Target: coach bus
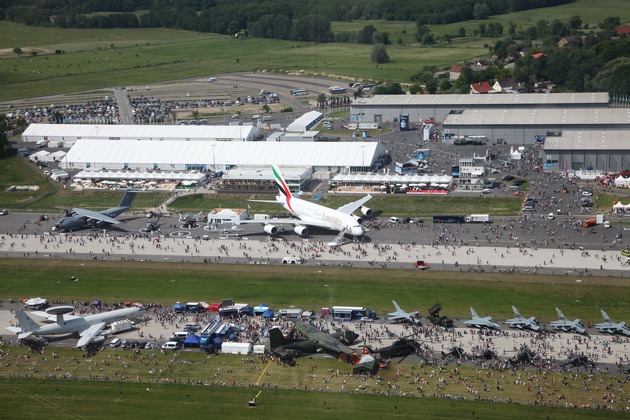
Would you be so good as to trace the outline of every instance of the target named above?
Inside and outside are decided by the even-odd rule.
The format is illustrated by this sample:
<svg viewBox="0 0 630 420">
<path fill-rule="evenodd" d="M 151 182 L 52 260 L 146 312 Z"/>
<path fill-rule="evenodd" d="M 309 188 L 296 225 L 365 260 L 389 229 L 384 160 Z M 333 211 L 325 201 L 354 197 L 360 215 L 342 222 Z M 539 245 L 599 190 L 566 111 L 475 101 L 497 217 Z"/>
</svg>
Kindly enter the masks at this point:
<svg viewBox="0 0 630 420">
<path fill-rule="evenodd" d="M 334 320 L 339 321 L 345 321 L 358 320 L 362 318 L 367 316 L 367 309 L 364 307 L 335 306 L 333 305 L 332 311 L 332 315 Z"/>
<path fill-rule="evenodd" d="M 290 91 L 291 95 L 296 96 L 300 96 L 307 95 L 309 90 L 298 88 L 294 89 L 291 89 Z"/>
<path fill-rule="evenodd" d="M 434 215 L 433 218 L 433 223 L 464 223 L 465 219 L 464 216 L 456 215 Z"/>
<path fill-rule="evenodd" d="M 333 86 L 329 87 L 329 92 L 332 94 L 342 94 L 346 93 L 346 88 L 338 86 Z"/>
</svg>

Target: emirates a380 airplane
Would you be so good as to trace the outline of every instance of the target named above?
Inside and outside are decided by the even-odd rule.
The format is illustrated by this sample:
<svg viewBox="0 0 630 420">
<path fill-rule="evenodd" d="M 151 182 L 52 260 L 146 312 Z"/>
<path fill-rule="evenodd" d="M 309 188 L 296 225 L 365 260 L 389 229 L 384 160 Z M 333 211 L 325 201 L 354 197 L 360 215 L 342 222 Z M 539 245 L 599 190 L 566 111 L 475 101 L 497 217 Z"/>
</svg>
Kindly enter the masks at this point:
<svg viewBox="0 0 630 420">
<path fill-rule="evenodd" d="M 294 219 L 274 219 L 241 221 L 236 223 L 254 223 L 263 224 L 263 228 L 266 233 L 273 235 L 277 234 L 279 230 L 277 225 L 288 224 L 292 225 L 295 233 L 303 237 L 309 234 L 308 226 L 331 230 L 340 232 L 331 245 L 338 245 L 345 234 L 355 237 L 361 237 L 367 230 L 362 224 L 362 217 L 352 214 L 359 209 L 361 214 L 368 217 L 372 216 L 372 210 L 363 205 L 373 197 L 369 194 L 358 200 L 334 209 L 315 203 L 301 199 L 297 195 L 293 195 L 289 189 L 277 165 L 271 165 L 276 185 L 279 191 L 275 201 L 267 200 L 250 200 L 250 201 L 280 204 L 296 218 Z"/>
</svg>

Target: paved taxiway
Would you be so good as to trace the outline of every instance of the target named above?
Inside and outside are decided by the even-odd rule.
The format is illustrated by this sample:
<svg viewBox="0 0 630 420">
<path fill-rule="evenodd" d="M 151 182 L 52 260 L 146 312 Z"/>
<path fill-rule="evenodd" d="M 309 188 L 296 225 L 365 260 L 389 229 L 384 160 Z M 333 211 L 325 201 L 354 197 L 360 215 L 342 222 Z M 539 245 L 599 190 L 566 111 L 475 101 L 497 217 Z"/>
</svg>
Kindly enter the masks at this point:
<svg viewBox="0 0 630 420">
<path fill-rule="evenodd" d="M 526 221 L 519 218 L 496 219 L 490 226 L 474 224 L 456 225 L 435 225 L 430 223 L 422 226 L 404 225 L 372 227 L 364 243 L 348 243 L 340 247 L 329 246 L 336 233 L 324 231 L 317 232 L 308 239 L 304 239 L 290 232 L 273 240 L 257 225 L 242 225 L 242 229 L 209 231 L 200 226 L 192 229 L 183 228 L 177 217 L 161 218 L 159 234 L 148 234 L 140 232 L 148 220 L 142 214 L 121 216 L 126 222 L 106 232 L 85 230 L 67 234 L 50 231 L 57 219 L 39 222 L 29 214 L 11 214 L 0 219 L 0 256 L 17 257 L 96 259 L 120 260 L 125 259 L 163 261 L 190 261 L 256 263 L 280 263 L 283 257 L 292 256 L 301 257 L 312 265 L 343 264 L 378 267 L 411 268 L 414 261 L 425 260 L 435 269 L 483 271 L 508 271 L 587 275 L 623 275 L 627 274 L 626 258 L 617 250 L 598 244 L 596 240 L 577 234 L 571 244 L 538 243 L 536 230 L 544 231 L 547 220 L 532 218 Z"/>
</svg>

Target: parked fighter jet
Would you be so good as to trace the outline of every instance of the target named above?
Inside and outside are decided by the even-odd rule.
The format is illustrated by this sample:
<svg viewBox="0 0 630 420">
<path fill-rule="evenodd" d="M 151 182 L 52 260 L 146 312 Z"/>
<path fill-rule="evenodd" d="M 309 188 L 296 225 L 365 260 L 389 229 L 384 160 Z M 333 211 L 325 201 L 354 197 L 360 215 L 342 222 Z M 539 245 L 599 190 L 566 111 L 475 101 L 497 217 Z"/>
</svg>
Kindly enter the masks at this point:
<svg viewBox="0 0 630 420">
<path fill-rule="evenodd" d="M 512 305 L 513 313 L 514 311 L 515 318 L 510 319 L 506 320 L 506 324 L 510 327 L 518 329 L 526 329 L 534 331 L 539 331 L 540 327 L 537 322 L 535 317 L 526 318 L 522 316 L 516 308 Z"/>
<path fill-rule="evenodd" d="M 549 325 L 553 328 L 560 331 L 572 333 L 587 334 L 585 327 L 581 324 L 580 319 L 576 319 L 572 321 L 568 320 L 558 308 L 555 308 L 559 318 L 559 320 L 551 322 Z"/>
<path fill-rule="evenodd" d="M 471 311 L 472 319 L 463 321 L 465 325 L 478 328 L 499 329 L 499 325 L 493 322 L 492 321 L 492 317 L 488 316 L 484 317 L 479 317 L 475 310 L 471 307 Z"/>
<path fill-rule="evenodd" d="M 75 310 L 73 306 L 59 306 L 50 308 L 45 311 L 47 315 L 55 315 L 56 319 L 54 324 L 44 325 L 38 325 L 27 313 L 20 309 L 16 313 L 20 327 L 7 327 L 8 330 L 18 334 L 18 339 L 22 340 L 32 336 L 53 335 L 78 333 L 81 337 L 75 347 L 82 347 L 94 342 L 99 342 L 105 339 L 103 332 L 106 325 L 115 321 L 139 316 L 142 310 L 136 307 L 122 309 L 91 315 L 75 317 L 71 316 L 64 318 L 64 314 L 67 314 Z"/>
<path fill-rule="evenodd" d="M 399 321 L 404 322 L 408 322 L 416 324 L 419 323 L 418 311 L 413 312 L 409 313 L 401 309 L 397 302 L 392 300 L 392 302 L 395 308 L 395 312 L 389 313 L 387 314 L 386 319 L 390 321 L 399 322 Z"/>
<path fill-rule="evenodd" d="M 203 212 L 200 211 L 198 214 L 187 213 L 183 215 L 181 215 L 179 220 L 182 224 L 181 228 L 186 229 L 190 229 L 199 227 L 199 222 L 204 220 L 205 216 Z"/>
<path fill-rule="evenodd" d="M 306 338 L 302 339 L 292 340 L 285 338 L 279 328 L 274 327 L 269 330 L 269 349 L 278 355 L 283 356 L 287 354 L 294 353 L 298 356 L 305 354 L 312 354 L 322 352 L 326 352 L 354 364 L 359 358 L 356 351 L 348 347 L 342 340 L 349 344 L 355 341 L 358 335 L 350 331 L 346 331 L 338 330 L 336 333 L 328 334 L 302 321 L 296 320 L 294 322 L 296 329 Z"/>
<path fill-rule="evenodd" d="M 600 310 L 605 322 L 596 324 L 595 327 L 598 331 L 609 334 L 618 334 L 630 337 L 630 328 L 626 324 L 626 322 L 622 322 L 618 323 L 612 321 L 604 310 Z"/>
<path fill-rule="evenodd" d="M 131 206 L 137 192 L 137 190 L 127 189 L 118 206 L 100 212 L 79 208 L 73 208 L 71 215 L 60 220 L 52 229 L 54 231 L 73 231 L 88 228 L 103 228 L 111 224 L 118 224 L 122 223 L 114 218 L 128 210 Z"/>
</svg>

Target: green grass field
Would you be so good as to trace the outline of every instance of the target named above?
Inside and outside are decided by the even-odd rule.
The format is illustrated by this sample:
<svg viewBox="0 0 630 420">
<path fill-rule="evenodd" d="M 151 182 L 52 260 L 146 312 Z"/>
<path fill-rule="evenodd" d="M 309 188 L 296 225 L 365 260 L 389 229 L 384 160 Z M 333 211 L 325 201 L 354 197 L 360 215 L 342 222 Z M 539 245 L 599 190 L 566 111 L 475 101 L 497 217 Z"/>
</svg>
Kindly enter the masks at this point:
<svg viewBox="0 0 630 420">
<path fill-rule="evenodd" d="M 13 209 L 30 207 L 32 203 L 54 193 L 58 190 L 57 185 L 50 183 L 39 169 L 34 164 L 30 164 L 27 160 L 19 156 L 15 156 L 11 158 L 0 160 L 0 207 Z M 11 192 L 5 192 L 9 187 L 14 185 L 23 186 L 36 186 L 39 188 L 33 191 L 25 190 L 18 190 Z"/>
<path fill-rule="evenodd" d="M 489 312 L 497 319 L 507 319 L 512 313 L 510 305 L 515 305 L 524 313 L 533 313 L 542 322 L 555 319 L 554 307 L 570 308 L 571 317 L 579 317 L 586 323 L 600 320 L 599 308 L 605 308 L 612 318 L 626 319 L 628 311 L 629 284 L 620 278 L 581 277 L 583 281 L 577 284 L 574 276 L 519 275 L 515 274 L 404 270 L 390 269 L 370 269 L 304 266 L 300 267 L 237 265 L 223 265 L 93 261 L 2 259 L 0 263 L 3 279 L 0 283 L 0 296 L 6 299 L 41 296 L 51 299 L 76 299 L 86 301 L 101 299 L 108 302 L 139 301 L 172 304 L 176 301 L 197 301 L 216 302 L 227 297 L 254 305 L 265 302 L 276 308 L 294 306 L 313 310 L 336 305 L 363 306 L 376 309 L 379 314 L 390 311 L 392 298 L 404 307 L 415 308 L 425 315 L 429 307 L 439 301 L 444 307 L 444 314 L 456 318 L 468 316 L 471 304 L 481 313 Z M 73 276 L 80 280 L 75 282 L 68 280 Z"/>
<path fill-rule="evenodd" d="M 163 418 L 168 415 L 181 415 L 183 409 L 187 416 L 212 412 L 215 416 L 224 412 L 232 419 L 254 414 L 286 418 L 282 415 L 293 408 L 292 415 L 307 419 L 328 416 L 334 418 L 374 418 L 393 415 L 404 418 L 471 418 L 474 410 L 476 418 L 523 418 L 518 413 L 523 411 L 524 406 L 501 403 L 491 405 L 483 402 L 444 400 L 435 397 L 435 393 L 470 398 L 465 386 L 470 382 L 476 388 L 481 388 L 478 369 L 467 366 L 435 366 L 422 366 L 404 362 L 378 372 L 380 379 L 351 376 L 352 366 L 334 359 L 300 358 L 296 367 L 287 367 L 258 356 L 248 356 L 246 363 L 239 355 L 208 355 L 198 352 L 179 352 L 174 360 L 173 353 L 163 354 L 151 350 L 143 351 L 105 350 L 87 359 L 79 349 L 49 348 L 42 354 L 31 354 L 25 359 L 19 347 L 5 347 L 4 365 L 0 375 L 0 403 L 10 408 L 11 417 L 32 418 L 29 413 L 54 408 L 53 417 L 128 417 L 134 409 L 143 418 Z M 569 382 L 571 386 L 549 387 L 544 399 L 554 404 L 561 394 L 567 398 L 557 403 L 598 404 L 600 400 L 581 386 L 582 375 L 569 379 L 566 373 L 549 372 L 544 375 L 545 384 Z M 504 389 L 484 391 L 483 398 L 506 400 L 527 404 L 534 400 L 536 391 L 517 385 L 508 371 L 503 380 L 498 373 L 491 370 L 485 374 L 494 383 L 493 375 Z M 550 417 L 595 418 L 592 410 L 528 407 L 527 414 L 532 419 Z M 540 378 L 535 371 L 517 372 L 535 383 Z M 595 375 L 587 380 L 594 384 L 611 380 L 608 376 Z M 260 392 L 258 408 L 249 408 L 247 403 Z M 439 383 L 432 370 L 449 379 L 446 383 Z M 429 382 L 421 384 L 413 382 L 416 375 L 427 378 Z M 396 383 L 397 390 L 388 389 L 388 383 Z M 619 418 L 619 413 L 611 413 L 611 418 Z M 51 374 L 64 379 L 49 379 Z M 623 402 L 615 402 L 617 407 L 623 406 Z"/>
<path fill-rule="evenodd" d="M 593 410 L 561 409 L 556 408 L 422 398 L 413 398 L 326 392 L 312 392 L 296 390 L 264 389 L 258 399 L 258 407 L 248 407 L 248 401 L 254 397 L 258 390 L 238 387 L 196 386 L 175 384 L 151 385 L 142 384 L 111 382 L 98 382 L 12 379 L 0 381 L 0 401 L 4 407 L 3 413 L 7 418 L 40 419 L 43 413 L 50 419 L 85 418 L 95 419 L 116 418 L 171 418 L 209 416 L 234 419 L 268 418 L 333 419 L 377 419 L 388 418 L 417 419 L 532 419 L 603 419 L 626 418 L 627 414 L 616 412 L 605 412 Z"/>
<path fill-rule="evenodd" d="M 374 196 L 367 205 L 374 210 L 376 216 L 393 216 L 406 217 L 427 216 L 444 213 L 446 208 L 456 209 L 456 214 L 487 213 L 499 216 L 506 215 L 517 215 L 521 207 L 522 198 L 516 197 L 487 199 L 477 195 L 466 197 L 425 197 L 398 195 L 390 196 Z M 248 199 L 273 199 L 273 196 L 253 195 L 201 194 L 197 194 L 179 198 L 168 207 L 177 211 L 192 211 L 200 209 L 207 210 L 220 207 L 227 208 L 241 208 L 250 205 L 250 213 L 280 213 L 285 211 L 280 205 L 252 202 L 247 202 Z M 338 194 L 327 194 L 318 203 L 330 207 L 335 208 L 357 199 L 358 195 Z M 303 199 L 310 200 L 309 196 L 305 195 Z"/>
<path fill-rule="evenodd" d="M 420 46 L 414 40 L 415 24 L 411 22 L 372 21 L 334 22 L 333 29 L 338 32 L 356 31 L 369 24 L 373 24 L 381 31 L 390 33 L 393 44 L 387 48 L 392 61 L 378 68 L 369 61 L 371 46 L 354 44 L 307 44 L 295 42 L 260 39 L 236 39 L 218 35 L 163 29 L 119 29 L 115 30 L 46 28 L 26 26 L 3 21 L 0 25 L 0 48 L 6 49 L 0 62 L 0 101 L 4 101 L 136 84 L 144 85 L 169 80 L 233 72 L 258 70 L 282 72 L 302 71 L 306 73 L 406 82 L 424 66 L 448 67 L 454 63 L 489 54 L 486 44 L 493 43 L 493 38 L 467 38 L 448 45 Z M 567 19 L 574 15 L 580 15 L 585 23 L 598 23 L 609 15 L 620 16 L 622 22 L 630 20 L 630 11 L 625 0 L 605 0 L 594 2 L 581 0 L 567 5 L 492 17 L 483 23 L 500 22 L 506 28 L 513 21 L 519 29 L 535 24 L 538 20 Z M 431 30 L 438 36 L 447 33 L 455 34 L 459 27 L 464 27 L 470 35 L 480 22 L 470 21 L 440 26 L 431 26 Z M 25 52 L 19 57 L 10 52 L 13 47 L 20 47 Z M 64 54 L 55 55 L 54 50 L 63 50 Z M 397 44 L 398 37 L 404 41 L 402 45 Z M 30 51 L 36 51 L 38 56 L 31 56 Z"/>
</svg>

